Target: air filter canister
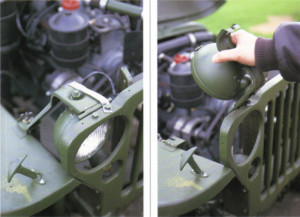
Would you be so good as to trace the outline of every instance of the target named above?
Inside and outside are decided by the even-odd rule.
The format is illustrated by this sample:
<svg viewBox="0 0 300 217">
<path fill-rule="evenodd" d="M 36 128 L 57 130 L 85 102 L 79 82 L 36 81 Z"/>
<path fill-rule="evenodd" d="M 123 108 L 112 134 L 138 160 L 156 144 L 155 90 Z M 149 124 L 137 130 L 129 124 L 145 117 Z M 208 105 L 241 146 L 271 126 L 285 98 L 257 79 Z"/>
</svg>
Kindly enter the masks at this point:
<svg viewBox="0 0 300 217">
<path fill-rule="evenodd" d="M 198 106 L 202 101 L 203 96 L 203 92 L 194 80 L 190 68 L 190 59 L 184 54 L 177 54 L 174 58 L 174 64 L 171 65 L 168 71 L 170 78 L 171 99 L 177 107 L 186 108 L 190 108 Z"/>
<path fill-rule="evenodd" d="M 87 16 L 83 14 L 76 10 L 80 6 L 77 4 L 67 4 L 63 1 L 66 4 L 62 4 L 65 10 L 57 13 L 50 17 L 49 22 L 50 31 L 50 35 L 49 39 L 51 44 L 51 55 L 57 64 L 63 67 L 70 68 L 76 68 L 82 65 L 86 60 L 88 56 L 89 52 L 89 43 L 88 24 L 89 20 Z"/>
</svg>

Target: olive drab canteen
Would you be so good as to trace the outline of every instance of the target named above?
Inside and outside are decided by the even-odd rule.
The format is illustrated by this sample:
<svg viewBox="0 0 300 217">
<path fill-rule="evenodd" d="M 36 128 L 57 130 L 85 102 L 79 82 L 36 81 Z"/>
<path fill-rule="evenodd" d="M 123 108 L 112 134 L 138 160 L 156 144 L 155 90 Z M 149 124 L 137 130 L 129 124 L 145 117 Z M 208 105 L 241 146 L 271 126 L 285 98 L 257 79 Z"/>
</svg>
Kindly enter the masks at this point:
<svg viewBox="0 0 300 217">
<path fill-rule="evenodd" d="M 245 73 L 242 69 L 240 64 L 234 62 L 214 63 L 212 60 L 213 55 L 219 52 L 218 51 L 216 43 L 212 43 L 201 47 L 197 49 L 192 59 L 191 64 L 191 69 L 193 77 L 196 82 L 204 92 L 213 97 L 220 99 L 227 100 L 231 99 L 236 98 L 247 85 L 247 80 L 243 79 Z"/>
</svg>

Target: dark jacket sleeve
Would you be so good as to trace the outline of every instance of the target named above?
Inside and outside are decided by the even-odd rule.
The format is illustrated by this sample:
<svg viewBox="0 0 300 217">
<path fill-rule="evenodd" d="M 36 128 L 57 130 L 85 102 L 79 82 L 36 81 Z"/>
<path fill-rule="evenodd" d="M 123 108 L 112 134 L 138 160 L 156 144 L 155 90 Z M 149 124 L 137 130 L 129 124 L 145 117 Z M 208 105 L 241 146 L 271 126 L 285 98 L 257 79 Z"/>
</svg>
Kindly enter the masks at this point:
<svg viewBox="0 0 300 217">
<path fill-rule="evenodd" d="M 300 82 L 300 22 L 292 22 L 290 23 L 283 23 L 279 25 L 274 34 L 272 39 L 267 39 L 259 37 L 256 42 L 255 47 L 255 59 L 257 68 L 260 72 L 278 69 L 285 80 L 291 81 Z"/>
</svg>

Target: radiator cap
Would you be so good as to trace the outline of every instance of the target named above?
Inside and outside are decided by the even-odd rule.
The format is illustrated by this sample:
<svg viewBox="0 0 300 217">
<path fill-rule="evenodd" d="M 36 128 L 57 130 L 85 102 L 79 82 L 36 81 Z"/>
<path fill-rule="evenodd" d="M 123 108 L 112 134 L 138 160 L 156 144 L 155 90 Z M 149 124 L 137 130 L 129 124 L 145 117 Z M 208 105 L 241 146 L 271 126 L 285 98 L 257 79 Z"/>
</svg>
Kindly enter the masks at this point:
<svg viewBox="0 0 300 217">
<path fill-rule="evenodd" d="M 61 4 L 64 9 L 67 10 L 75 10 L 79 8 L 80 4 L 78 0 L 63 0 Z"/>
</svg>

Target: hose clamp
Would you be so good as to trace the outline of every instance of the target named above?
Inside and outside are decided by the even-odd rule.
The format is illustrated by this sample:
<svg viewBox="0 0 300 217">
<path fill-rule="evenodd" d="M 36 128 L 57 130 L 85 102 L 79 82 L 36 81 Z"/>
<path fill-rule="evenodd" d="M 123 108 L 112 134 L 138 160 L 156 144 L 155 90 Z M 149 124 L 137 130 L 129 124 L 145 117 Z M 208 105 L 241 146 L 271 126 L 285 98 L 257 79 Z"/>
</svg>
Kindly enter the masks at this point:
<svg viewBox="0 0 300 217">
<path fill-rule="evenodd" d="M 160 53 L 158 56 L 159 61 L 160 60 L 164 58 L 165 56 L 165 54 L 164 53 Z"/>
<path fill-rule="evenodd" d="M 108 0 L 100 0 L 99 3 L 99 8 L 103 10 L 107 9 L 106 8 L 106 6 L 108 2 Z"/>
<path fill-rule="evenodd" d="M 191 43 L 191 46 L 195 46 L 197 42 L 197 40 L 194 34 L 192 33 L 188 33 L 187 35 Z"/>
</svg>

